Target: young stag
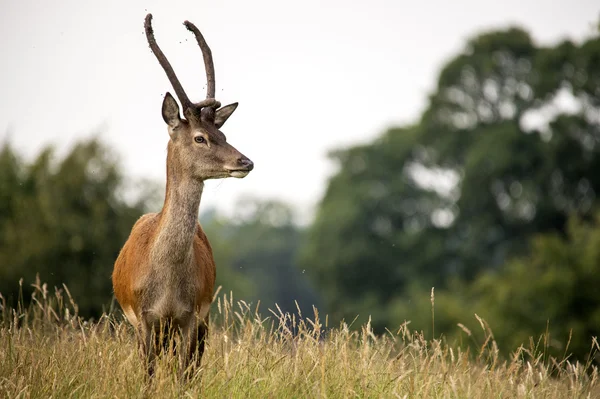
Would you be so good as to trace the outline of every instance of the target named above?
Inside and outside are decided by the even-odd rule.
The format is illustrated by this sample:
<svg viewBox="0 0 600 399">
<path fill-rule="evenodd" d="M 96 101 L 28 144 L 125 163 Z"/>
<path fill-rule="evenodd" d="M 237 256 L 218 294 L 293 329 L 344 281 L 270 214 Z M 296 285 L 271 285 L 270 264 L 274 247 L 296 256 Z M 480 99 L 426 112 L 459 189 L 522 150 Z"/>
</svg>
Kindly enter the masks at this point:
<svg viewBox="0 0 600 399">
<path fill-rule="evenodd" d="M 148 373 L 152 375 L 155 358 L 162 348 L 169 344 L 175 332 L 180 334 L 180 344 L 177 348 L 183 371 L 192 364 L 199 365 L 204 349 L 204 341 L 207 334 L 209 308 L 212 301 L 216 273 L 214 260 L 210 244 L 198 221 L 199 207 L 204 181 L 208 179 L 231 177 L 244 178 L 253 168 L 253 163 L 227 142 L 224 134 L 219 130 L 237 107 L 237 102 L 223 107 L 215 99 L 215 78 L 211 52 L 202 35 L 195 25 L 187 21 L 183 24 L 195 35 L 203 55 L 207 79 L 207 98 L 199 103 L 191 103 L 170 64 L 156 42 L 151 24 L 152 14 L 147 14 L 145 21 L 145 30 L 149 45 L 168 77 L 182 106 L 184 119 L 180 117 L 179 107 L 175 99 L 167 91 L 162 104 L 162 116 L 168 127 L 167 168 L 166 196 L 161 212 L 143 215 L 135 224 L 115 263 L 112 278 L 114 293 L 127 318 L 138 332 L 139 344 L 148 364 Z"/>
</svg>

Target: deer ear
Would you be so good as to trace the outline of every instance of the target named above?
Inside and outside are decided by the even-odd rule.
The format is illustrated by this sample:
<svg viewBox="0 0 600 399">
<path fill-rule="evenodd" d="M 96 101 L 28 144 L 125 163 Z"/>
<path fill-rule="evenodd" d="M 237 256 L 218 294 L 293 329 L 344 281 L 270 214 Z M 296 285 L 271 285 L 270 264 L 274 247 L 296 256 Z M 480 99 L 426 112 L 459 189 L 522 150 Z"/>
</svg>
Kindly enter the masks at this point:
<svg viewBox="0 0 600 399">
<path fill-rule="evenodd" d="M 223 125 L 228 119 L 236 109 L 238 105 L 238 103 L 237 102 L 225 106 L 218 109 L 215 114 L 215 120 L 214 122 L 216 127 L 219 128 L 223 126 Z"/>
<path fill-rule="evenodd" d="M 163 101 L 162 108 L 162 116 L 164 121 L 172 128 L 177 127 L 181 121 L 179 111 L 179 107 L 176 101 L 171 94 L 167 92 Z"/>
</svg>

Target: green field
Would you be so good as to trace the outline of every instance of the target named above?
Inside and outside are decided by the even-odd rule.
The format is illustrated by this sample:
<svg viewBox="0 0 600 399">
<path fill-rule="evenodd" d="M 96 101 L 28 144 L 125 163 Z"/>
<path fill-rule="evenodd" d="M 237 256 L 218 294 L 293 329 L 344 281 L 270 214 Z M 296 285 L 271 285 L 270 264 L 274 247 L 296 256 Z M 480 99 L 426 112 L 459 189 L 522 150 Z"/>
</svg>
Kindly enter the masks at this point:
<svg viewBox="0 0 600 399">
<path fill-rule="evenodd" d="M 111 397 L 116 398 L 152 397 L 281 398 L 381 398 L 600 398 L 598 371 L 594 366 L 547 357 L 544 351 L 544 337 L 516 350 L 511 358 L 503 359 L 484 320 L 480 321 L 484 339 L 477 344 L 475 334 L 463 327 L 465 339 L 473 342 L 465 351 L 442 340 L 427 340 L 407 324 L 380 336 L 374 335 L 368 323 L 359 328 L 349 328 L 344 324 L 336 328 L 326 328 L 326 318 L 317 315 L 284 315 L 276 309 L 260 316 L 255 308 L 225 295 L 218 296 L 212 307 L 213 322 L 202 368 L 190 381 L 182 382 L 178 377 L 176 358 L 168 354 L 160 358 L 154 380 L 147 383 L 132 328 L 121 319 L 118 311 L 102 316 L 98 322 L 86 322 L 76 316 L 78 310 L 65 289 L 49 292 L 44 285 L 38 285 L 31 304 L 28 308 L 9 309 L 3 302 L 0 335 L 0 397 L 21 398 Z M 589 346 L 594 350 L 599 349 L 596 341 Z"/>
</svg>

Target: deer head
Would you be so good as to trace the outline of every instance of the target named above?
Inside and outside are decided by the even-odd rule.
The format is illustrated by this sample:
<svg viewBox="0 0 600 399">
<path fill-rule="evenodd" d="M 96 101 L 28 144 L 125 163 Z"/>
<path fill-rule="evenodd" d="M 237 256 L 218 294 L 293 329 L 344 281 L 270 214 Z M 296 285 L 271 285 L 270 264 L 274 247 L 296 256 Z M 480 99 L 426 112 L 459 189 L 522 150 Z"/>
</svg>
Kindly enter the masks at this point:
<svg viewBox="0 0 600 399">
<path fill-rule="evenodd" d="M 241 178 L 246 176 L 254 167 L 253 162 L 228 143 L 224 134 L 219 130 L 236 109 L 238 104 L 234 103 L 221 107 L 220 103 L 215 98 L 215 83 L 214 68 L 211 51 L 197 27 L 187 20 L 184 24 L 195 36 L 203 55 L 207 80 L 207 98 L 195 104 L 190 101 L 179 81 L 170 64 L 156 42 L 151 24 L 152 14 L 147 14 L 145 21 L 145 30 L 149 45 L 169 79 L 178 98 L 182 105 L 184 118 L 181 117 L 179 106 L 177 102 L 168 91 L 165 95 L 162 106 L 162 116 L 167 125 L 170 137 L 168 149 L 168 164 L 179 173 L 200 180 L 215 178 L 236 177 Z"/>
</svg>

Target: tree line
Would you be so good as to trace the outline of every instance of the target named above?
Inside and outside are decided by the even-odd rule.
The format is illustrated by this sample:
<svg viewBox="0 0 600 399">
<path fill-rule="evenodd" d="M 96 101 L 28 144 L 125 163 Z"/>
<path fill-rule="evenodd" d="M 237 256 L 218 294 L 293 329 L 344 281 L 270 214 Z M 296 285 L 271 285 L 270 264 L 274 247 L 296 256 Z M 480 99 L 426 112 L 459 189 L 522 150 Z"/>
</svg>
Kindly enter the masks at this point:
<svg viewBox="0 0 600 399">
<path fill-rule="evenodd" d="M 417 124 L 389 129 L 372 143 L 334 151 L 330 154 L 340 169 L 331 180 L 302 251 L 301 264 L 313 271 L 321 285 L 326 305 L 338 318 L 371 317 L 379 330 L 409 319 L 418 330 L 459 338 L 465 331 L 456 325 L 460 322 L 471 331 L 480 330 L 474 314 L 486 319 L 500 344 L 510 348 L 547 331 L 552 336 L 548 350 L 563 351 L 570 339 L 570 349 L 582 358 L 590 351 L 592 338 L 600 333 L 600 296 L 597 291 L 600 266 L 597 250 L 600 180 L 600 38 L 596 35 L 580 43 L 565 41 L 553 46 L 539 46 L 524 29 L 512 28 L 500 31 L 485 32 L 469 40 L 463 49 L 441 69 L 436 89 Z M 429 296 L 435 286 L 435 310 Z"/>
</svg>

